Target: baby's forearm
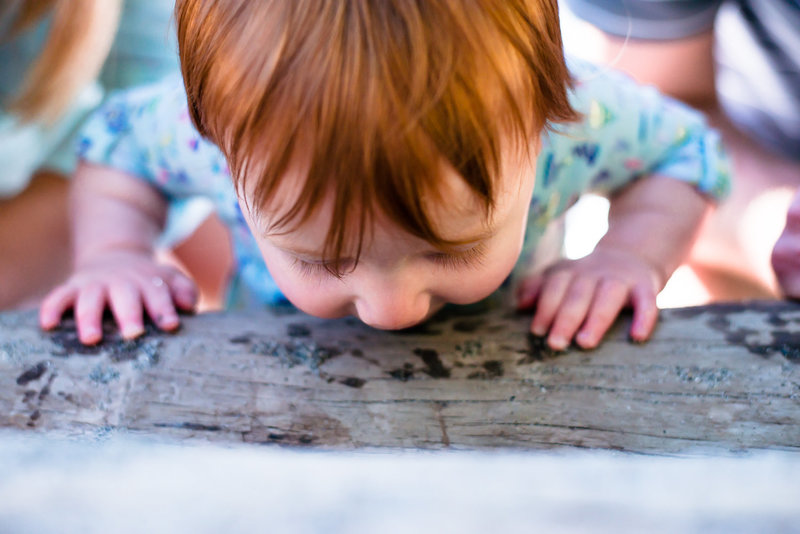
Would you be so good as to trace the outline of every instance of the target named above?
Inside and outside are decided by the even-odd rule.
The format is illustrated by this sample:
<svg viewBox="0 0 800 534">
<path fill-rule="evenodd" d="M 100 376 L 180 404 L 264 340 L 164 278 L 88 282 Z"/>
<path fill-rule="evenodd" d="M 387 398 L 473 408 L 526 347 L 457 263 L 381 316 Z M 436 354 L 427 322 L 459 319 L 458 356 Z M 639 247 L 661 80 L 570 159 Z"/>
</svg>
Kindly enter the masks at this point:
<svg viewBox="0 0 800 534">
<path fill-rule="evenodd" d="M 166 200 L 147 183 L 116 169 L 86 163 L 82 163 L 76 173 L 70 201 L 72 214 L 73 244 L 75 265 L 79 268 L 106 252 L 123 249 L 152 253 L 154 242 L 164 224 L 166 209 Z"/>
<path fill-rule="evenodd" d="M 46 296 L 40 308 L 39 319 L 44 330 L 56 327 L 67 310 L 73 309 L 79 338 L 83 344 L 96 344 L 103 338 L 103 311 L 110 308 L 125 340 L 144 334 L 144 312 L 161 329 L 171 331 L 178 327 L 180 320 L 175 309 L 192 310 L 197 300 L 196 288 L 192 282 L 172 266 L 158 264 L 153 256 L 153 244 L 163 224 L 167 203 L 159 192 L 144 181 L 118 170 L 84 163 L 76 173 L 71 195 L 75 272 Z"/>
<path fill-rule="evenodd" d="M 619 249 L 626 250 L 640 256 L 659 273 L 661 289 L 676 268 L 683 262 L 696 238 L 703 219 L 710 208 L 709 201 L 688 184 L 677 180 L 661 177 L 649 177 L 637 181 L 611 199 L 608 232 L 598 244 L 598 248 Z"/>
</svg>

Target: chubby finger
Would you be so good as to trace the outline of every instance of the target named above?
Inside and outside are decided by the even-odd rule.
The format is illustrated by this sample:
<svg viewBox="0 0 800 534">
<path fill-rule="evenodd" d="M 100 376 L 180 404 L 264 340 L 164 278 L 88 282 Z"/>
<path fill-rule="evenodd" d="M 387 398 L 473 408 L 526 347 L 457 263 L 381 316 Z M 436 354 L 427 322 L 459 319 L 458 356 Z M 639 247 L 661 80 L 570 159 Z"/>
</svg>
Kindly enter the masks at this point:
<svg viewBox="0 0 800 534">
<path fill-rule="evenodd" d="M 633 317 L 630 332 L 631 337 L 636 341 L 644 341 L 649 338 L 655 326 L 658 316 L 658 310 L 656 302 L 656 293 L 651 287 L 643 285 L 638 285 L 633 288 L 631 295 L 631 304 L 633 308 Z"/>
<path fill-rule="evenodd" d="M 554 350 L 564 350 L 568 346 L 585 319 L 592 303 L 597 285 L 597 280 L 593 278 L 575 277 L 565 294 L 560 306 L 553 321 L 548 338 L 548 343 Z"/>
<path fill-rule="evenodd" d="M 535 303 L 539 295 L 545 279 L 542 275 L 537 275 L 525 279 L 521 282 L 516 292 L 516 310 L 523 310 L 531 308 Z"/>
<path fill-rule="evenodd" d="M 800 298 L 800 231 L 790 229 L 788 225 L 775 244 L 771 256 L 771 263 L 782 290 L 785 295 L 791 298 Z"/>
<path fill-rule="evenodd" d="M 798 272 L 779 275 L 778 279 L 781 291 L 786 298 L 793 299 L 800 299 L 800 269 Z"/>
<path fill-rule="evenodd" d="M 152 278 L 141 281 L 140 288 L 145 307 L 149 315 L 158 327 L 163 330 L 170 331 L 178 327 L 180 322 L 174 305 L 169 287 L 162 277 L 154 276 Z"/>
<path fill-rule="evenodd" d="M 546 277 L 541 288 L 536 306 L 536 312 L 532 321 L 531 329 L 532 333 L 538 336 L 544 336 L 549 329 L 551 324 L 569 286 L 573 276 L 571 272 L 562 271 Z"/>
<path fill-rule="evenodd" d="M 123 282 L 109 286 L 108 293 L 109 304 L 120 330 L 121 335 L 125 339 L 132 339 L 144 334 L 142 302 L 142 298 L 138 288 L 133 282 Z"/>
<path fill-rule="evenodd" d="M 175 304 L 181 309 L 185 311 L 193 311 L 198 302 L 198 293 L 197 288 L 194 282 L 181 273 L 176 271 L 168 277 L 169 285 L 172 298 Z"/>
<path fill-rule="evenodd" d="M 791 232 L 796 233 L 800 232 L 800 191 L 798 191 L 793 198 L 787 210 L 785 229 Z"/>
<path fill-rule="evenodd" d="M 787 211 L 785 227 L 774 245 L 771 256 L 771 264 L 784 295 L 790 298 L 800 298 L 800 192 L 793 199 Z"/>
<path fill-rule="evenodd" d="M 78 293 L 75 305 L 75 317 L 78 334 L 80 340 L 83 344 L 90 345 L 100 342 L 102 338 L 102 316 L 104 311 L 106 294 L 103 286 L 96 284 L 91 284 L 80 289 Z"/>
<path fill-rule="evenodd" d="M 585 322 L 576 336 L 575 341 L 581 347 L 587 349 L 596 347 L 629 299 L 629 287 L 620 280 L 612 279 L 605 279 L 599 284 Z"/>
<path fill-rule="evenodd" d="M 39 314 L 39 320 L 41 328 L 48 330 L 55 328 L 60 322 L 65 311 L 74 305 L 77 294 L 77 288 L 71 285 L 61 285 L 52 290 L 44 299 L 40 305 Z"/>
</svg>

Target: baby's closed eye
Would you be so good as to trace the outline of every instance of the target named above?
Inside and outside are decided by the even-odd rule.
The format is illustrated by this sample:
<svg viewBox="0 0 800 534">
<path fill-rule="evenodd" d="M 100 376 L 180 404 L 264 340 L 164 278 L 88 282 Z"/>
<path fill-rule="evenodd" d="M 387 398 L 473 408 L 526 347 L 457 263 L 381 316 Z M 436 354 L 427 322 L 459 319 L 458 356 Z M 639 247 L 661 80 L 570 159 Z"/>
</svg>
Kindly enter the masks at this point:
<svg viewBox="0 0 800 534">
<path fill-rule="evenodd" d="M 457 270 L 465 268 L 475 268 L 480 267 L 485 259 L 487 248 L 484 243 L 480 243 L 470 248 L 465 250 L 449 252 L 440 252 L 432 253 L 427 256 L 430 260 L 448 270 Z"/>
<path fill-rule="evenodd" d="M 341 279 L 345 277 L 353 268 L 353 260 L 345 260 L 338 263 L 331 261 L 311 261 L 302 259 L 297 257 L 293 257 L 291 263 L 291 267 L 303 277 L 314 278 L 318 278 L 329 277 Z"/>
</svg>

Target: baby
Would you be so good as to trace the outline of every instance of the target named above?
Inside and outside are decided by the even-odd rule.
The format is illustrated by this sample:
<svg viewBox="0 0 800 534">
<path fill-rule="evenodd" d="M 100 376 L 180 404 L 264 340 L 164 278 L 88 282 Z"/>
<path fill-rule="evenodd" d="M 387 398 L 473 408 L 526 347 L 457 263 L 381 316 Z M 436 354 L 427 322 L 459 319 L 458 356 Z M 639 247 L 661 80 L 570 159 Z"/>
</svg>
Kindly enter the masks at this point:
<svg viewBox="0 0 800 534">
<path fill-rule="evenodd" d="M 556 0 L 349 0 L 327 1 L 177 0 L 176 13 L 183 79 L 117 95 L 106 104 L 84 131 L 80 150 L 84 161 L 73 183 L 75 273 L 44 300 L 39 314 L 42 328 L 54 328 L 67 308 L 74 307 L 80 341 L 89 344 L 100 341 L 103 309 L 109 305 L 125 338 L 143 333 L 143 309 L 165 331 L 178 327 L 176 308 L 192 309 L 197 295 L 192 282 L 175 270 L 153 261 L 153 245 L 169 202 L 197 195 L 210 198 L 231 230 L 238 267 L 231 283 L 231 304 L 290 302 L 307 313 L 326 318 L 353 315 L 377 329 L 404 329 L 425 320 L 447 303 L 469 304 L 489 296 L 514 272 L 519 309 L 536 308 L 530 329 L 558 350 L 574 341 L 583 348 L 595 347 L 623 307 L 633 307 L 631 337 L 644 341 L 657 320 L 656 296 L 685 255 L 711 202 L 728 189 L 727 165 L 716 136 L 699 114 L 617 74 L 578 63 L 566 65 L 562 49 Z M 525 264 L 545 227 L 586 191 L 606 193 L 612 200 L 608 232 L 589 256 L 575 261 L 558 261 L 539 273 L 526 271 Z"/>
</svg>

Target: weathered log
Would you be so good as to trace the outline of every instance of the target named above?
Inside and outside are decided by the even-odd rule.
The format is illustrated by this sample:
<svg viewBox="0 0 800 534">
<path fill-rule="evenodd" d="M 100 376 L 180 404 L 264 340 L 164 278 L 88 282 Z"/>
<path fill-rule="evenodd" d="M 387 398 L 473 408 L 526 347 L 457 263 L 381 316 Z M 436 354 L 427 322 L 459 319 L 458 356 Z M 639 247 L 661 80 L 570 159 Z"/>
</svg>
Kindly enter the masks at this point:
<svg viewBox="0 0 800 534">
<path fill-rule="evenodd" d="M 34 312 L 0 313 L 0 426 L 59 435 L 85 435 L 117 429 L 136 434 L 218 441 L 347 448 L 384 447 L 394 448 L 531 449 L 566 447 L 611 449 L 658 454 L 711 450 L 776 449 L 800 451 L 800 305 L 787 302 L 747 302 L 663 311 L 654 337 L 645 344 L 630 343 L 627 334 L 629 318 L 621 317 L 598 350 L 555 353 L 526 332 L 531 318 L 494 305 L 447 309 L 422 326 L 403 332 L 380 332 L 364 326 L 354 319 L 322 320 L 287 310 L 187 316 L 177 335 L 153 331 L 133 342 L 122 341 L 109 322 L 104 343 L 86 348 L 78 342 L 71 319 L 54 332 L 40 332 Z"/>
</svg>

